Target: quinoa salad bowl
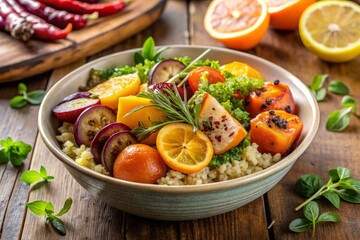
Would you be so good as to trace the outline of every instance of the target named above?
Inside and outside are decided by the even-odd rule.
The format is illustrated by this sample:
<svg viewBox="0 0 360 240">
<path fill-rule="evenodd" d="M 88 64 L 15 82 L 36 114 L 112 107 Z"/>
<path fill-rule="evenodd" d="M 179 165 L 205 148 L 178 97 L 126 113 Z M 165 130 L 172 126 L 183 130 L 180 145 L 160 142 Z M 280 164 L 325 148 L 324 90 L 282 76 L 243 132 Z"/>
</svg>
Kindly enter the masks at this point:
<svg viewBox="0 0 360 240">
<path fill-rule="evenodd" d="M 105 165 L 94 162 L 94 157 L 90 149 L 83 145 L 79 146 L 74 139 L 74 125 L 70 123 L 63 123 L 54 115 L 53 110 L 64 98 L 77 91 L 79 87 L 86 85 L 91 69 L 107 69 L 122 65 L 134 65 L 134 54 L 142 49 L 135 49 L 112 54 L 90 62 L 71 72 L 56 83 L 47 93 L 42 103 L 39 111 L 38 124 L 41 136 L 47 147 L 64 166 L 76 181 L 91 194 L 112 206 L 128 213 L 143 217 L 162 220 L 188 220 L 204 218 L 228 212 L 240 207 L 258 198 L 275 186 L 287 173 L 299 157 L 308 147 L 316 134 L 319 123 L 319 111 L 317 103 L 306 85 L 289 72 L 274 64 L 258 57 L 241 52 L 221 48 L 197 46 L 172 45 L 160 54 L 163 58 L 185 56 L 195 59 L 208 49 L 212 50 L 203 58 L 210 59 L 216 59 L 221 64 L 237 61 L 245 63 L 260 72 L 266 81 L 272 81 L 279 80 L 290 87 L 296 106 L 296 115 L 302 120 L 302 129 L 295 141 L 293 149 L 285 154 L 273 153 L 263 153 L 261 143 L 252 141 L 244 147 L 238 159 L 233 159 L 216 167 L 207 166 L 196 172 L 186 173 L 167 167 L 165 174 L 158 178 L 154 184 L 136 182 L 115 178 Z"/>
</svg>

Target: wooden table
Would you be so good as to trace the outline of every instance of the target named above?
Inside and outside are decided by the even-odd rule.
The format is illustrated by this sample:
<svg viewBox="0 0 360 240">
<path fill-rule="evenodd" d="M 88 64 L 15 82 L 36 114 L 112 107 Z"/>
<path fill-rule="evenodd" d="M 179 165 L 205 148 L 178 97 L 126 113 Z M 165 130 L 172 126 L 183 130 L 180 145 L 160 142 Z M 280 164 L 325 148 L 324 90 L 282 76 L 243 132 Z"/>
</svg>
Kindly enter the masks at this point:
<svg viewBox="0 0 360 240">
<path fill-rule="evenodd" d="M 174 222 L 157 221 L 133 216 L 108 206 L 88 193 L 72 179 L 63 166 L 47 149 L 38 134 L 37 125 L 38 106 L 30 106 L 17 110 L 9 107 L 9 100 L 17 94 L 17 83 L 0 84 L 0 108 L 1 118 L 0 139 L 4 139 L 8 136 L 31 144 L 33 149 L 21 168 L 16 168 L 9 164 L 0 165 L 0 235 L 2 239 L 149 239 L 307 239 L 311 237 L 310 232 L 299 234 L 292 233 L 288 229 L 289 222 L 303 215 L 299 212 L 295 212 L 294 208 L 304 200 L 294 191 L 294 183 L 301 175 L 311 173 L 318 174 L 327 181 L 327 171 L 338 166 L 349 167 L 354 178 L 360 179 L 360 120 L 352 116 L 350 125 L 343 133 L 333 133 L 325 130 L 325 121 L 330 112 L 340 107 L 341 96 L 330 95 L 319 104 L 321 112 L 321 123 L 317 134 L 313 142 L 282 181 L 266 194 L 245 206 L 231 212 L 210 218 L 192 221 Z M 223 46 L 209 37 L 203 26 L 203 16 L 209 1 L 169 1 L 161 18 L 151 27 L 123 42 L 91 57 L 37 76 L 23 80 L 30 90 L 41 89 L 48 89 L 64 75 L 86 62 L 114 52 L 139 47 L 148 36 L 153 36 L 158 45 L 181 44 Z M 321 61 L 301 44 L 298 32 L 280 32 L 269 29 L 261 44 L 247 53 L 264 58 L 290 71 L 308 85 L 316 74 L 328 73 L 331 79 L 339 79 L 352 88 L 350 93 L 360 101 L 360 58 L 341 64 L 332 64 Z M 332 211 L 341 216 L 341 223 L 318 224 L 316 232 L 317 239 L 360 239 L 360 206 L 343 202 L 339 211 L 325 201 L 319 201 L 321 212 Z M 26 209 L 25 202 L 40 199 L 53 202 L 56 209 L 60 208 L 67 197 L 72 197 L 74 201 L 72 208 L 63 218 L 68 230 L 66 237 L 59 236 L 46 225 L 43 218 L 35 216 Z M 27 169 L 39 169 L 41 165 L 45 166 L 50 174 L 55 175 L 55 180 L 41 189 L 29 192 L 29 186 L 19 181 L 20 175 Z M 274 221 L 273 226 L 268 230 L 268 225 Z"/>
</svg>

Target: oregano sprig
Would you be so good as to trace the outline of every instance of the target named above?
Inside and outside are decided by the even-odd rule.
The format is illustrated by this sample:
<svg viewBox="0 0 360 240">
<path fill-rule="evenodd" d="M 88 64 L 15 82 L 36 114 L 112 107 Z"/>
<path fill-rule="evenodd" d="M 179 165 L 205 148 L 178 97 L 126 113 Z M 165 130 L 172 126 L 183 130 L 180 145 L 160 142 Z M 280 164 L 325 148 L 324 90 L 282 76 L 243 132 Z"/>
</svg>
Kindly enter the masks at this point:
<svg viewBox="0 0 360 240">
<path fill-rule="evenodd" d="M 65 202 L 64 205 L 58 213 L 54 213 L 54 207 L 52 203 L 41 200 L 31 201 L 33 202 L 28 202 L 26 205 L 30 211 L 36 215 L 45 217 L 46 224 L 50 223 L 53 228 L 60 234 L 62 235 L 66 235 L 66 229 L 65 225 L 61 219 L 59 217 L 63 215 L 69 211 L 71 207 L 72 203 L 72 198 L 68 198 Z"/>
<path fill-rule="evenodd" d="M 326 184 L 323 184 L 322 180 L 318 175 L 310 174 L 301 176 L 298 180 L 295 185 L 295 189 L 303 196 L 309 198 L 297 207 L 294 209 L 297 211 L 311 201 L 318 198 L 322 196 L 326 198 L 333 205 L 338 209 L 340 208 L 340 201 L 341 199 L 348 202 L 355 203 L 360 203 L 360 181 L 356 179 L 351 178 L 350 170 L 346 168 L 342 167 L 338 167 L 338 168 L 330 170 L 328 174 L 330 178 Z"/>
<path fill-rule="evenodd" d="M 319 207 L 317 203 L 313 201 L 309 201 L 304 207 L 303 213 L 305 217 L 306 218 L 299 218 L 292 221 L 289 225 L 289 229 L 294 232 L 298 233 L 307 231 L 308 229 L 312 227 L 312 234 L 313 238 L 315 236 L 316 224 L 322 222 L 338 222 L 340 221 L 340 217 L 336 214 L 331 212 L 325 212 L 320 215 L 319 214 Z"/>
<path fill-rule="evenodd" d="M 35 170 L 28 170 L 23 173 L 20 178 L 20 180 L 30 185 L 34 184 L 33 187 L 34 188 L 38 188 L 42 186 L 55 178 L 52 176 L 48 175 L 45 167 L 43 166 L 41 166 L 39 172 Z"/>
<path fill-rule="evenodd" d="M 45 95 L 45 91 L 43 90 L 36 90 L 29 92 L 27 92 L 27 87 L 24 83 L 20 83 L 18 86 L 18 93 L 20 94 L 14 97 L 10 100 L 10 106 L 14 108 L 21 108 L 25 106 L 29 103 L 35 105 L 39 105 L 42 101 Z"/>
</svg>

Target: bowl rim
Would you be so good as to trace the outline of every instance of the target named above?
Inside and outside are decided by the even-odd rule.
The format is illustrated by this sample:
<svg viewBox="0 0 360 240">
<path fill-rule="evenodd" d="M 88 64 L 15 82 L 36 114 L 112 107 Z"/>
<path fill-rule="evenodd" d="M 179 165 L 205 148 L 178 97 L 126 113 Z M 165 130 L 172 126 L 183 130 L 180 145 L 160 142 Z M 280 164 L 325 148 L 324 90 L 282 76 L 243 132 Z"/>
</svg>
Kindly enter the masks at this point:
<svg viewBox="0 0 360 240">
<path fill-rule="evenodd" d="M 261 64 L 266 65 L 289 76 L 296 85 L 309 101 L 312 116 L 313 116 L 308 133 L 303 139 L 301 143 L 288 155 L 273 165 L 260 171 L 241 177 L 220 182 L 207 183 L 198 185 L 176 185 L 148 184 L 138 183 L 117 179 L 113 177 L 102 174 L 78 164 L 68 156 L 57 146 L 53 146 L 45 133 L 46 119 L 45 105 L 47 101 L 54 93 L 55 89 L 69 78 L 88 66 L 116 57 L 118 55 L 123 55 L 136 52 L 141 50 L 141 48 L 137 48 L 121 51 L 107 55 L 89 62 L 75 69 L 64 76 L 51 87 L 46 94 L 40 106 L 38 116 L 38 127 L 42 140 L 55 157 L 63 163 L 86 176 L 105 183 L 133 189 L 156 192 L 185 193 L 189 193 L 211 191 L 216 191 L 243 186 L 260 181 L 280 171 L 290 165 L 294 164 L 297 159 L 305 151 L 312 141 L 316 134 L 320 123 L 320 114 L 319 107 L 315 98 L 311 92 L 305 84 L 293 74 L 281 67 L 263 58 L 247 53 L 219 47 L 200 45 L 178 45 L 173 45 L 157 46 L 157 48 L 166 47 L 170 49 L 176 49 L 187 48 L 201 50 L 205 50 L 209 48 L 216 51 L 238 55 L 258 62 Z"/>
</svg>

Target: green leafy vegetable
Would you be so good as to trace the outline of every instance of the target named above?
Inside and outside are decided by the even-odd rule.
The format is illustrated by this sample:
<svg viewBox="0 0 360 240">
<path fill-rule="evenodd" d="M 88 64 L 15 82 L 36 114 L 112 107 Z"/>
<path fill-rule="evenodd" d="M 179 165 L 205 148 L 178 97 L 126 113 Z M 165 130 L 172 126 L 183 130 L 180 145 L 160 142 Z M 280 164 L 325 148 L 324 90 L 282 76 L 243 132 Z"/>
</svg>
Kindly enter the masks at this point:
<svg viewBox="0 0 360 240">
<path fill-rule="evenodd" d="M 9 161 L 15 166 L 20 166 L 22 163 L 27 157 L 32 148 L 31 145 L 28 144 L 21 141 L 14 142 L 10 137 L 6 137 L 8 138 L 4 140 L 0 140 L 0 147 L 3 147 L 0 151 L 0 164 L 3 164 L 8 162 Z"/>
<path fill-rule="evenodd" d="M 333 93 L 341 95 L 345 95 L 349 93 L 349 90 L 347 86 L 342 82 L 338 80 L 334 80 L 330 82 L 328 86 L 328 90 Z"/>
<path fill-rule="evenodd" d="M 30 185 L 36 183 L 36 185 L 33 185 L 37 188 L 40 187 L 49 181 L 50 181 L 54 179 L 54 177 L 52 176 L 47 175 L 47 171 L 46 171 L 45 167 L 41 166 L 39 172 L 35 170 L 28 170 L 23 173 L 20 178 L 20 180 Z"/>
<path fill-rule="evenodd" d="M 325 82 L 328 78 L 328 75 L 326 74 L 321 74 L 314 77 L 310 86 L 309 87 L 311 91 L 314 95 L 316 100 L 319 101 L 323 101 L 326 95 L 326 88 L 323 88 L 323 86 Z"/>
<path fill-rule="evenodd" d="M 330 212 L 325 212 L 320 215 L 319 214 L 319 207 L 317 203 L 313 201 L 311 201 L 305 205 L 303 213 L 305 217 L 306 218 L 301 218 L 293 220 L 289 225 L 289 229 L 294 232 L 298 232 L 296 233 L 308 231 L 307 230 L 312 226 L 312 234 L 313 238 L 315 236 L 316 224 L 320 222 L 338 222 L 340 221 L 340 217 L 334 213 Z"/>
<path fill-rule="evenodd" d="M 353 203 L 360 203 L 360 181 L 355 179 L 351 178 L 350 170 L 346 168 L 342 167 L 338 167 L 338 168 L 330 170 L 328 174 L 330 178 L 326 184 L 324 185 L 322 181 L 318 175 L 304 175 L 299 178 L 295 185 L 296 190 L 303 196 L 308 198 L 307 200 L 297 207 L 295 209 L 296 211 L 300 209 L 308 203 L 313 200 L 317 198 L 322 196 L 329 200 L 338 210 L 340 206 L 340 199 Z"/>
<path fill-rule="evenodd" d="M 25 84 L 24 83 L 20 83 L 18 86 L 18 92 L 20 95 L 13 97 L 10 101 L 10 106 L 14 108 L 21 108 L 25 106 L 29 103 L 35 105 L 39 105 L 42 101 L 45 95 L 45 91 L 41 90 L 35 90 L 28 93 L 27 92 L 27 88 Z"/>
<path fill-rule="evenodd" d="M 64 205 L 61 210 L 57 213 L 54 212 L 54 208 L 52 203 L 40 200 L 29 202 L 25 205 L 29 208 L 30 211 L 39 216 L 45 216 L 46 221 L 47 225 L 49 222 L 53 228 L 60 234 L 62 235 L 66 235 L 66 230 L 65 225 L 59 217 L 63 215 L 69 211 L 71 207 L 72 203 L 72 198 L 68 198 L 65 202 Z"/>
</svg>

